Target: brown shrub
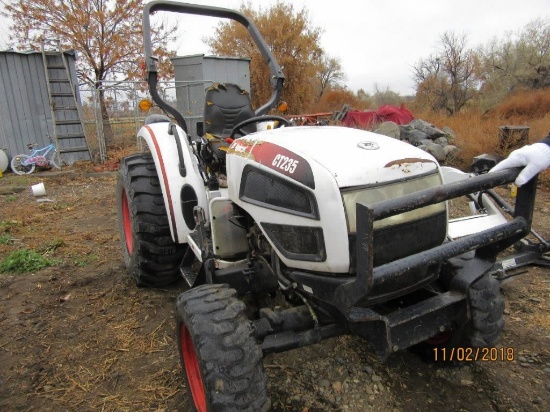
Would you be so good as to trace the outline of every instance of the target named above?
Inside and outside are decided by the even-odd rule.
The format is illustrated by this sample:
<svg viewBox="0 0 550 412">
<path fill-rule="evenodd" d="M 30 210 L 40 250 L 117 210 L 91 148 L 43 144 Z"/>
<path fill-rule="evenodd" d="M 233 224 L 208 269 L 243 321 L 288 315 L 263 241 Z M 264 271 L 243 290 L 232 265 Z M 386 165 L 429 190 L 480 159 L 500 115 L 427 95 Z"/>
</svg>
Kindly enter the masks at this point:
<svg viewBox="0 0 550 412">
<path fill-rule="evenodd" d="M 538 90 L 519 90 L 512 94 L 508 97 L 494 109 L 496 115 L 503 119 L 508 119 L 517 117 L 531 119 L 544 117 L 550 113 L 550 88 Z"/>
</svg>

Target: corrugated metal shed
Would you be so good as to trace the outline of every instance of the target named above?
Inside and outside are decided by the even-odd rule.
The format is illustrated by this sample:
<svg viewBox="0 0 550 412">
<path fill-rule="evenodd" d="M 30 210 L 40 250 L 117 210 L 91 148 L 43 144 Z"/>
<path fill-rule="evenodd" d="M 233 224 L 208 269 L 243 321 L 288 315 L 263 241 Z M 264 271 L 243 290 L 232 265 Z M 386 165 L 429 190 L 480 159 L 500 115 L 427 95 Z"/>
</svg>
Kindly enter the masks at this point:
<svg viewBox="0 0 550 412">
<path fill-rule="evenodd" d="M 18 52 L 10 50 L 0 52 L 0 148 L 5 149 L 9 156 L 28 152 L 27 144 L 36 142 L 41 147 L 49 144 L 48 134 L 53 136 L 53 128 L 52 117 L 42 55 L 40 52 Z M 68 50 L 65 54 L 73 84 L 77 84 L 74 52 Z"/>
</svg>

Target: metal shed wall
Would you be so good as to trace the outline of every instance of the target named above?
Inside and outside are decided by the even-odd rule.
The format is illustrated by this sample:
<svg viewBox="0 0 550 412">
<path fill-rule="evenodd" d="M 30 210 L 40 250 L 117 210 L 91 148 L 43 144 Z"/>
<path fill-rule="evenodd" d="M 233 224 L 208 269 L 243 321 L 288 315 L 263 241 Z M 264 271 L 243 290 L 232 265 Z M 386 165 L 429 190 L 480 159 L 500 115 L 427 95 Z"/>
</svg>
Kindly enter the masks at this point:
<svg viewBox="0 0 550 412">
<path fill-rule="evenodd" d="M 48 134 L 53 136 L 53 127 L 51 110 L 50 106 L 42 56 L 41 52 L 34 52 L 24 53 L 12 51 L 0 51 L 0 148 L 4 148 L 10 158 L 17 154 L 28 152 L 27 144 L 36 142 L 41 147 L 49 144 Z M 77 84 L 74 53 L 65 52 L 73 84 Z"/>
</svg>

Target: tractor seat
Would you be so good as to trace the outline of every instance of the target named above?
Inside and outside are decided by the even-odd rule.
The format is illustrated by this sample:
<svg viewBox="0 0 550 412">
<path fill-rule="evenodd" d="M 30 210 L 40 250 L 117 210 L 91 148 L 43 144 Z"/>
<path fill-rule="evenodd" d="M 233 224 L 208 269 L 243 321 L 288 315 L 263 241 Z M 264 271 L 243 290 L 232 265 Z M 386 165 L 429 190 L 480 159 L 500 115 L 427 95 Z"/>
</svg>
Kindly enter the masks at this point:
<svg viewBox="0 0 550 412">
<path fill-rule="evenodd" d="M 227 83 L 225 84 L 215 84 L 206 89 L 204 117 L 204 130 L 208 143 L 209 147 L 216 156 L 220 159 L 224 159 L 229 144 L 225 139 L 229 137 L 234 127 L 243 121 L 255 116 L 251 103 L 249 93 L 235 84 Z M 255 124 L 242 129 L 246 132 L 249 133 L 256 131 Z"/>
</svg>

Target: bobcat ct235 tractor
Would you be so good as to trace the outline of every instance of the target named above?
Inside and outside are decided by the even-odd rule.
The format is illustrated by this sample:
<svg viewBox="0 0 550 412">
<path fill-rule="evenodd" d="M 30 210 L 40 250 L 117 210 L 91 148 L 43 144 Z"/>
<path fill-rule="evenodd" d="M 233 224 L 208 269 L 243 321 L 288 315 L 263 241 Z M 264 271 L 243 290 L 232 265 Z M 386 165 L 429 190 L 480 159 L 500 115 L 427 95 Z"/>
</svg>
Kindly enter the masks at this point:
<svg viewBox="0 0 550 412">
<path fill-rule="evenodd" d="M 344 334 L 359 334 L 381 358 L 426 341 L 445 347 L 482 348 L 494 346 L 503 328 L 504 303 L 498 281 L 491 276 L 498 254 L 530 233 L 537 178 L 520 188 L 511 218 L 503 216 L 491 188 L 513 182 L 519 171 L 515 169 L 475 176 L 440 165 L 431 155 L 405 142 L 366 131 L 334 126 L 291 126 L 285 118 L 268 114 L 279 102 L 285 76 L 253 22 L 241 13 L 227 9 L 156 0 L 146 4 L 143 17 L 147 79 L 153 100 L 167 115 L 149 115 L 138 134 L 149 150 L 122 159 L 116 196 L 125 264 L 138 286 L 163 286 L 184 278 L 189 287 L 176 301 L 177 339 L 185 379 L 193 408 L 198 411 L 267 411 L 269 406 L 262 356 L 301 347 Z M 248 94 L 235 84 L 217 84 L 207 90 L 203 125 L 193 138 L 181 113 L 162 99 L 157 90 L 157 69 L 150 38 L 150 15 L 157 10 L 230 19 L 245 27 L 271 70 L 272 97 L 262 106 L 253 111 Z M 459 220 L 449 220 L 448 199 L 470 196 L 473 215 Z"/>
</svg>

